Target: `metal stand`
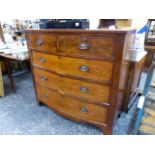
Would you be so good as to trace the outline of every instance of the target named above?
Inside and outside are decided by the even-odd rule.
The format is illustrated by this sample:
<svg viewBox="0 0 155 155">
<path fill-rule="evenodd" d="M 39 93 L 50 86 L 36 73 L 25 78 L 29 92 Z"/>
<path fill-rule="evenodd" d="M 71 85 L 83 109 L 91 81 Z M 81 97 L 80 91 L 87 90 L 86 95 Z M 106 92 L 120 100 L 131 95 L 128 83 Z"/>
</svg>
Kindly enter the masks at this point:
<svg viewBox="0 0 155 155">
<path fill-rule="evenodd" d="M 143 102 L 140 98 L 138 105 L 138 112 L 136 121 L 135 126 L 135 131 L 137 135 L 141 124 L 141 123 L 144 111 L 146 101 L 148 93 L 149 93 L 150 89 L 151 82 L 153 77 L 153 73 L 155 68 L 155 63 L 153 63 L 151 68 L 147 75 L 146 81 L 145 83 L 145 87 L 143 92 L 143 96 L 141 97 L 145 97 L 144 98 Z M 144 103 L 141 103 L 142 102 Z"/>
</svg>

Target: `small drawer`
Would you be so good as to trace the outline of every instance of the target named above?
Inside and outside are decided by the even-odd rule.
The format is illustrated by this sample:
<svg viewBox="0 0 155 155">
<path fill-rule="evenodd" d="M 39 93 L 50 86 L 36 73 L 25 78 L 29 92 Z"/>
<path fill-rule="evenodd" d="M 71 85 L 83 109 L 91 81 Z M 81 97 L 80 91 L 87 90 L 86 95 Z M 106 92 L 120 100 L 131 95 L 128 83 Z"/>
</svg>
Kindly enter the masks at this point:
<svg viewBox="0 0 155 155">
<path fill-rule="evenodd" d="M 67 75 L 79 77 L 92 80 L 99 81 L 107 82 L 111 81 L 112 76 L 113 62 L 111 61 L 99 61 L 83 59 L 79 59 L 66 57 L 61 57 L 59 58 L 58 56 L 50 55 L 42 53 L 36 52 L 32 52 L 32 58 L 33 64 L 39 66 L 48 70 L 54 71 L 58 73 Z"/>
<path fill-rule="evenodd" d="M 100 57 L 98 58 L 105 57 L 112 57 L 113 59 L 114 45 L 114 37 L 112 36 L 102 35 L 104 36 L 98 35 L 100 36 L 96 35 L 83 36 L 77 35 L 67 35 L 63 36 L 59 36 L 60 53 L 65 53 L 68 55 L 77 55 L 81 57 Z"/>
<path fill-rule="evenodd" d="M 88 82 L 81 80 L 71 78 L 63 77 L 58 76 L 60 75 L 50 73 L 46 71 L 38 69 L 34 67 L 33 70 L 34 74 L 34 78 L 36 82 L 43 86 L 45 86 L 48 88 L 63 92 L 66 94 L 72 95 L 73 96 L 80 97 L 94 101 L 99 102 L 104 102 L 109 103 L 110 86 L 109 85 L 99 84 L 92 82 Z"/>
<path fill-rule="evenodd" d="M 56 108 L 55 107 L 55 106 L 60 104 L 61 103 L 62 103 L 61 99 L 62 99 L 60 94 L 55 92 L 56 91 L 52 91 L 36 83 L 35 86 L 36 86 L 37 98 L 40 100 L 38 101 L 42 101 L 42 102 L 50 107 Z"/>
<path fill-rule="evenodd" d="M 35 67 L 33 69 L 34 76 L 34 80 L 38 83 L 43 86 L 45 86 L 52 89 L 59 90 L 57 91 L 61 90 L 62 80 L 59 75 L 50 73 L 46 71 L 39 69 Z"/>
<path fill-rule="evenodd" d="M 101 106 L 96 105 L 88 102 L 84 102 L 80 100 L 75 99 L 67 96 L 61 96 L 60 94 L 43 87 L 38 85 L 36 85 L 37 89 L 37 96 L 39 100 L 43 102 L 49 107 L 56 110 L 57 111 L 66 116 L 76 118 L 87 121 L 93 121 L 97 122 L 106 123 L 108 112 L 108 108 Z"/>
<path fill-rule="evenodd" d="M 47 53 L 56 54 L 57 54 L 56 38 L 54 35 L 47 34 L 31 33 L 31 36 L 29 38 L 29 43 L 30 49 L 35 49 L 47 52 Z"/>
</svg>

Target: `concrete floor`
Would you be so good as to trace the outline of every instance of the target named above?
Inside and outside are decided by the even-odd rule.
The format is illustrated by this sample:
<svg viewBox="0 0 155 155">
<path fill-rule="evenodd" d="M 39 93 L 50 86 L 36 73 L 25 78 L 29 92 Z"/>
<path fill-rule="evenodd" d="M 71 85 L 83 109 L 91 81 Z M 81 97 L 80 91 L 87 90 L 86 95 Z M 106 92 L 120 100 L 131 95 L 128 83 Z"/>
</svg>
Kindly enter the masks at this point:
<svg viewBox="0 0 155 155">
<path fill-rule="evenodd" d="M 9 135 L 101 135 L 102 131 L 98 128 L 93 126 L 75 122 L 58 115 L 50 109 L 45 106 L 40 106 L 40 107 L 36 105 L 35 97 L 31 73 L 25 73 L 14 77 L 16 90 L 15 94 L 11 90 L 9 81 L 7 77 L 4 77 L 4 82 L 5 92 L 6 96 L 4 98 L 0 98 L 0 134 Z M 117 121 L 114 127 L 113 134 L 116 135 L 121 135 L 132 134 L 132 131 L 136 114 L 136 106 L 133 106 L 128 114 L 122 113 L 121 117 Z"/>
</svg>

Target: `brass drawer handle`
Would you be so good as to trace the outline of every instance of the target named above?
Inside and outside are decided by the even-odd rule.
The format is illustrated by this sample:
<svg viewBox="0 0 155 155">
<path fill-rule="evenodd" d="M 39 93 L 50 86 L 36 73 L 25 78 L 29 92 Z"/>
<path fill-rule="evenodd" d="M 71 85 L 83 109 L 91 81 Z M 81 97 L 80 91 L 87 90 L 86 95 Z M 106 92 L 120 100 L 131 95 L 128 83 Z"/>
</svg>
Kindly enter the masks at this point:
<svg viewBox="0 0 155 155">
<path fill-rule="evenodd" d="M 39 46 L 43 44 L 43 43 L 42 39 L 37 39 L 36 44 L 37 45 Z"/>
<path fill-rule="evenodd" d="M 89 68 L 88 66 L 83 65 L 79 67 L 80 71 L 87 72 L 88 72 Z"/>
<path fill-rule="evenodd" d="M 88 87 L 80 87 L 80 91 L 83 93 L 88 93 L 89 90 Z"/>
<path fill-rule="evenodd" d="M 49 79 L 45 76 L 41 76 L 40 79 L 44 81 L 48 80 Z"/>
<path fill-rule="evenodd" d="M 46 59 L 42 57 L 40 57 L 39 60 L 41 63 L 45 63 L 46 61 Z"/>
<path fill-rule="evenodd" d="M 87 113 L 88 111 L 89 110 L 85 107 L 81 107 L 80 110 L 80 112 Z"/>
<path fill-rule="evenodd" d="M 89 44 L 85 43 L 80 43 L 79 48 L 82 50 L 87 50 L 89 48 Z"/>
<path fill-rule="evenodd" d="M 43 97 L 48 98 L 49 97 L 48 94 L 43 94 Z"/>
</svg>

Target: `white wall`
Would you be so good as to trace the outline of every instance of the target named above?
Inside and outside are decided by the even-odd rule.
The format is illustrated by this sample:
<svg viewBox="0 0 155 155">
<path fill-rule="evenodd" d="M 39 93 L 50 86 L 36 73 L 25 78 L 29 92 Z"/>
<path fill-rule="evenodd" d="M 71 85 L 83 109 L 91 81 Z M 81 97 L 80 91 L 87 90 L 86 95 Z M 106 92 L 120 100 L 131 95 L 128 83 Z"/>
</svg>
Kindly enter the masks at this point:
<svg viewBox="0 0 155 155">
<path fill-rule="evenodd" d="M 144 18 L 140 18 L 138 19 L 132 19 L 132 27 L 138 28 L 138 29 L 142 27 L 146 24 L 148 19 Z"/>
<path fill-rule="evenodd" d="M 96 29 L 97 28 L 99 23 L 99 19 L 89 19 L 89 25 L 90 29 Z"/>
<path fill-rule="evenodd" d="M 137 19 L 132 19 L 132 26 L 133 28 L 137 28 L 138 29 L 142 27 L 146 24 L 148 19 L 144 18 L 141 18 Z M 89 19 L 90 23 L 90 28 L 93 29 L 97 28 L 99 21 L 99 19 Z"/>
</svg>

